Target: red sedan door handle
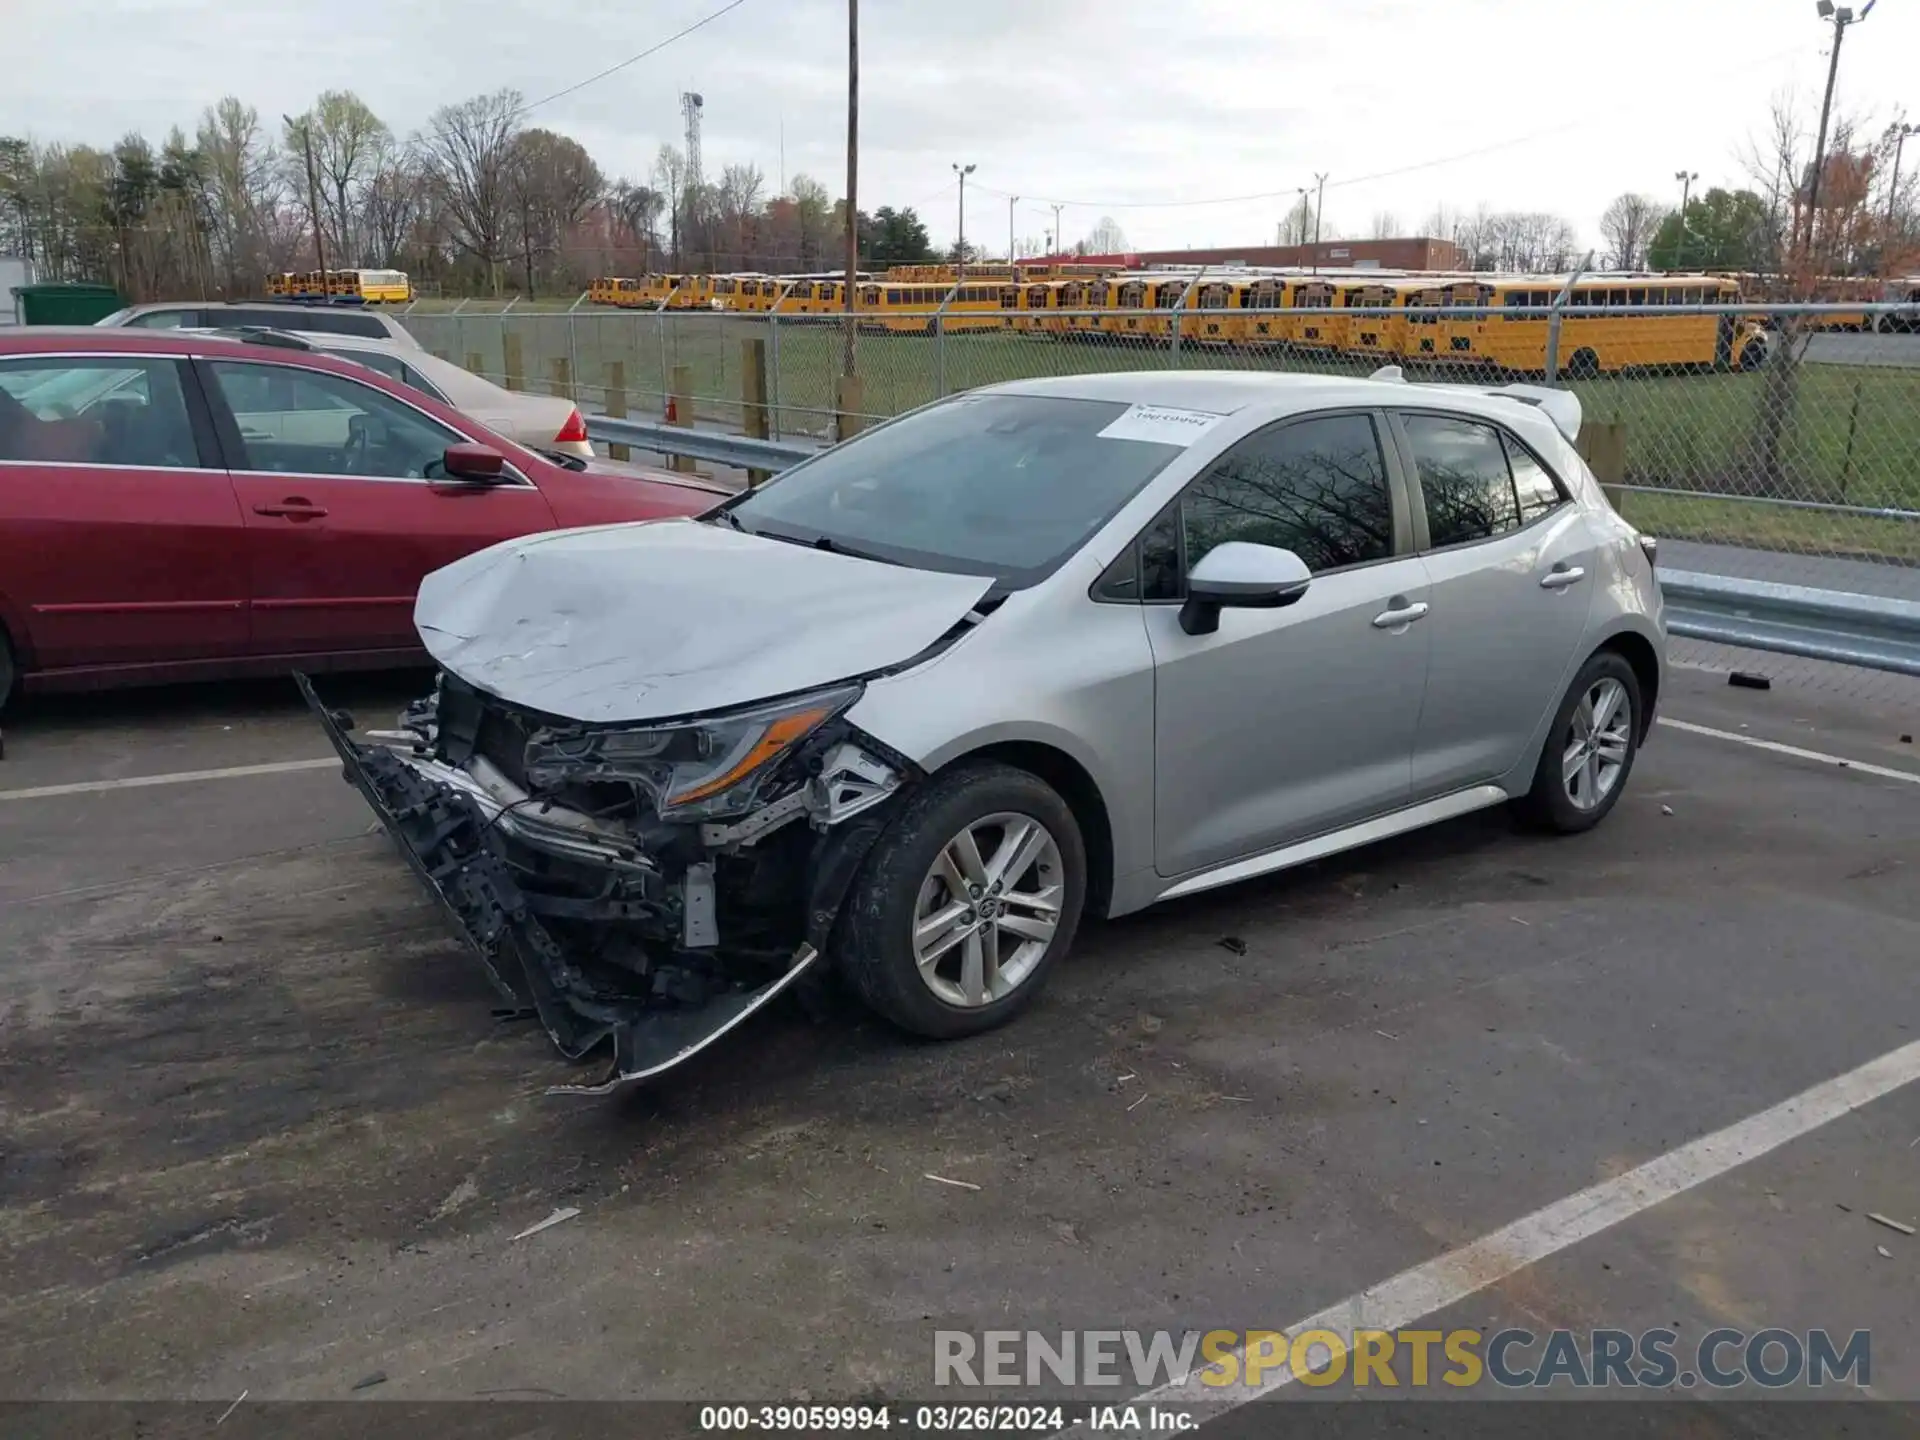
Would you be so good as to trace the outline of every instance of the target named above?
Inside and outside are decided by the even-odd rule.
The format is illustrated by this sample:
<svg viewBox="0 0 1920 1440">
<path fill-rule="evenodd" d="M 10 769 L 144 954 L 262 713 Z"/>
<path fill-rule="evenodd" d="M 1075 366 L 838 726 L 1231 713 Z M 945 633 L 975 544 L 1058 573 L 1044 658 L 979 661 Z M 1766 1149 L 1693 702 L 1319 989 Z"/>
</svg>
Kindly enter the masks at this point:
<svg viewBox="0 0 1920 1440">
<path fill-rule="evenodd" d="M 262 504 L 253 507 L 254 513 L 264 516 L 275 516 L 287 518 L 296 522 L 325 517 L 329 512 L 323 507 L 314 505 L 304 497 L 290 496 L 275 504 Z"/>
</svg>

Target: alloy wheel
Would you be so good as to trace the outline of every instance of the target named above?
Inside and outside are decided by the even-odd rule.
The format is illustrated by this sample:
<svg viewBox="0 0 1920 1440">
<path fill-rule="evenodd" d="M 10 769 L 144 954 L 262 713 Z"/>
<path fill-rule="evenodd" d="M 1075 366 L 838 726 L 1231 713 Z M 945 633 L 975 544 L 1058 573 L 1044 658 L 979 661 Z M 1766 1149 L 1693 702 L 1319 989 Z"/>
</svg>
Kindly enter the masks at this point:
<svg viewBox="0 0 1920 1440">
<path fill-rule="evenodd" d="M 1574 709 L 1563 754 L 1562 776 L 1568 798 L 1579 811 L 1591 811 L 1606 801 L 1623 776 L 1631 748 L 1632 709 L 1625 686 L 1617 679 L 1605 675 L 1591 686 Z"/>
<path fill-rule="evenodd" d="M 913 951 L 919 975 L 932 993 L 948 1005 L 972 1009 L 995 1003 L 1019 988 L 1040 964 L 1058 928 L 1064 896 L 1065 873 L 1058 843 L 1045 826 L 1028 815 L 1004 812 L 975 819 L 945 843 L 920 886 L 914 914 Z"/>
</svg>

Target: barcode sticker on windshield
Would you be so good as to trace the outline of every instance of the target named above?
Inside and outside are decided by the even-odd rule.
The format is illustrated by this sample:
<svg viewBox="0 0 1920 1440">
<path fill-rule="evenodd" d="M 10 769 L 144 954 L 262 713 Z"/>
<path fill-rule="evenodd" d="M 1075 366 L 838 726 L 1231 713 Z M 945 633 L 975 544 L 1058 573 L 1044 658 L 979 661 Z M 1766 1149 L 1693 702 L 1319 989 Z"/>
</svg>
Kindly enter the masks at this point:
<svg viewBox="0 0 1920 1440">
<path fill-rule="evenodd" d="M 1135 404 L 1098 433 L 1099 438 L 1111 438 L 1188 447 L 1224 418 L 1217 414 L 1194 410 Z"/>
</svg>

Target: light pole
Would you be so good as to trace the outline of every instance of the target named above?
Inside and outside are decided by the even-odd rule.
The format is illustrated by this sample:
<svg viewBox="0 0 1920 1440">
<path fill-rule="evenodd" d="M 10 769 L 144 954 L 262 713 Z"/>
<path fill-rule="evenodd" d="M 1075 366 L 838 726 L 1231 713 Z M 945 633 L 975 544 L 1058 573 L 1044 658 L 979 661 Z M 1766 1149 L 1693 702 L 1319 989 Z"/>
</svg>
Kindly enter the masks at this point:
<svg viewBox="0 0 1920 1440">
<path fill-rule="evenodd" d="M 956 248 L 956 280 L 964 279 L 965 255 L 964 214 L 964 200 L 966 177 L 975 171 L 977 165 L 969 163 L 963 167 L 956 162 L 951 166 L 959 178 L 958 236 Z"/>
<path fill-rule="evenodd" d="M 1015 259 L 1015 207 L 1020 199 L 1019 195 L 1011 195 L 1009 199 L 1009 265 L 1011 269 Z"/>
<path fill-rule="evenodd" d="M 1061 217 L 1064 205 L 1056 203 L 1052 205 L 1055 218 L 1055 224 L 1053 232 L 1053 243 L 1057 251 L 1064 252 L 1064 234 L 1061 224 Z"/>
<path fill-rule="evenodd" d="M 1900 123 L 1892 129 L 1896 139 L 1896 148 L 1891 175 L 1888 222 L 1889 237 L 1897 223 L 1898 203 L 1898 189 L 1905 138 L 1920 133 L 1920 127 L 1910 123 Z"/>
<path fill-rule="evenodd" d="M 1683 169 L 1675 174 L 1675 178 L 1682 183 L 1682 202 L 1679 212 L 1679 234 L 1674 259 L 1675 269 L 1684 268 L 1681 263 L 1684 253 L 1684 244 L 1687 234 L 1687 208 L 1689 203 L 1691 183 L 1700 179 L 1698 172 L 1688 172 Z"/>
<path fill-rule="evenodd" d="M 1315 177 L 1317 184 L 1316 197 L 1314 203 L 1314 221 L 1311 260 L 1313 273 L 1318 273 L 1319 252 L 1321 236 L 1321 212 L 1323 208 L 1324 189 L 1328 174 L 1318 172 Z M 1306 203 L 1309 191 L 1304 187 L 1296 187 L 1303 207 Z"/>
<path fill-rule="evenodd" d="M 1809 188 L 1806 251 L 1812 251 L 1819 195 L 1825 158 L 1830 114 L 1837 81 L 1837 72 L 1844 35 L 1848 26 L 1866 20 L 1877 0 L 1868 0 L 1857 16 L 1851 8 L 1835 6 L 1831 0 L 1816 0 L 1816 10 L 1821 19 L 1832 23 L 1833 33 L 1829 73 L 1825 90 Z"/>
</svg>

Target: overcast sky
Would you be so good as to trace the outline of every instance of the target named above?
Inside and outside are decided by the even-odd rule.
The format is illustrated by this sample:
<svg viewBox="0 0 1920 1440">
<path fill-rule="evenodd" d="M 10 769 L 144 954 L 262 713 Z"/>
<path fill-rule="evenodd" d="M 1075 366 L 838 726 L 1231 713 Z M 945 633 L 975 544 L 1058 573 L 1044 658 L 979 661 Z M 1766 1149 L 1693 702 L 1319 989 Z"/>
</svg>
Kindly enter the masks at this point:
<svg viewBox="0 0 1920 1440">
<path fill-rule="evenodd" d="M 915 206 L 937 240 L 951 241 L 957 220 L 953 162 L 978 165 L 967 190 L 968 233 L 997 252 L 1007 244 L 1010 194 L 1018 233 L 1039 242 L 1061 200 L 1069 243 L 1111 213 L 1136 248 L 1267 243 L 1299 188 L 1327 171 L 1326 222 L 1351 236 L 1387 211 L 1410 233 L 1441 203 L 1559 211 L 1592 242 L 1606 201 L 1627 188 L 1677 201 L 1676 170 L 1699 171 L 1703 183 L 1745 183 L 1738 154 L 1778 93 L 1794 94 L 1812 130 L 1831 32 L 1805 0 L 1184 0 L 868 0 L 862 4 L 861 206 Z M 717 10 L 718 0 L 0 0 L 0 133 L 105 144 L 136 127 L 155 140 L 229 92 L 273 116 L 303 108 L 320 89 L 352 88 L 402 134 L 446 101 L 509 85 L 537 101 Z M 783 165 L 844 192 L 846 14 L 843 0 L 748 0 L 709 26 L 604 80 L 534 111 L 534 121 L 579 138 L 609 175 L 645 179 L 659 143 L 680 138 L 679 91 L 705 95 L 705 168 L 751 160 L 777 189 Z M 1882 128 L 1906 105 L 1920 119 L 1920 0 L 1885 0 L 1845 41 L 1837 109 Z"/>
</svg>

